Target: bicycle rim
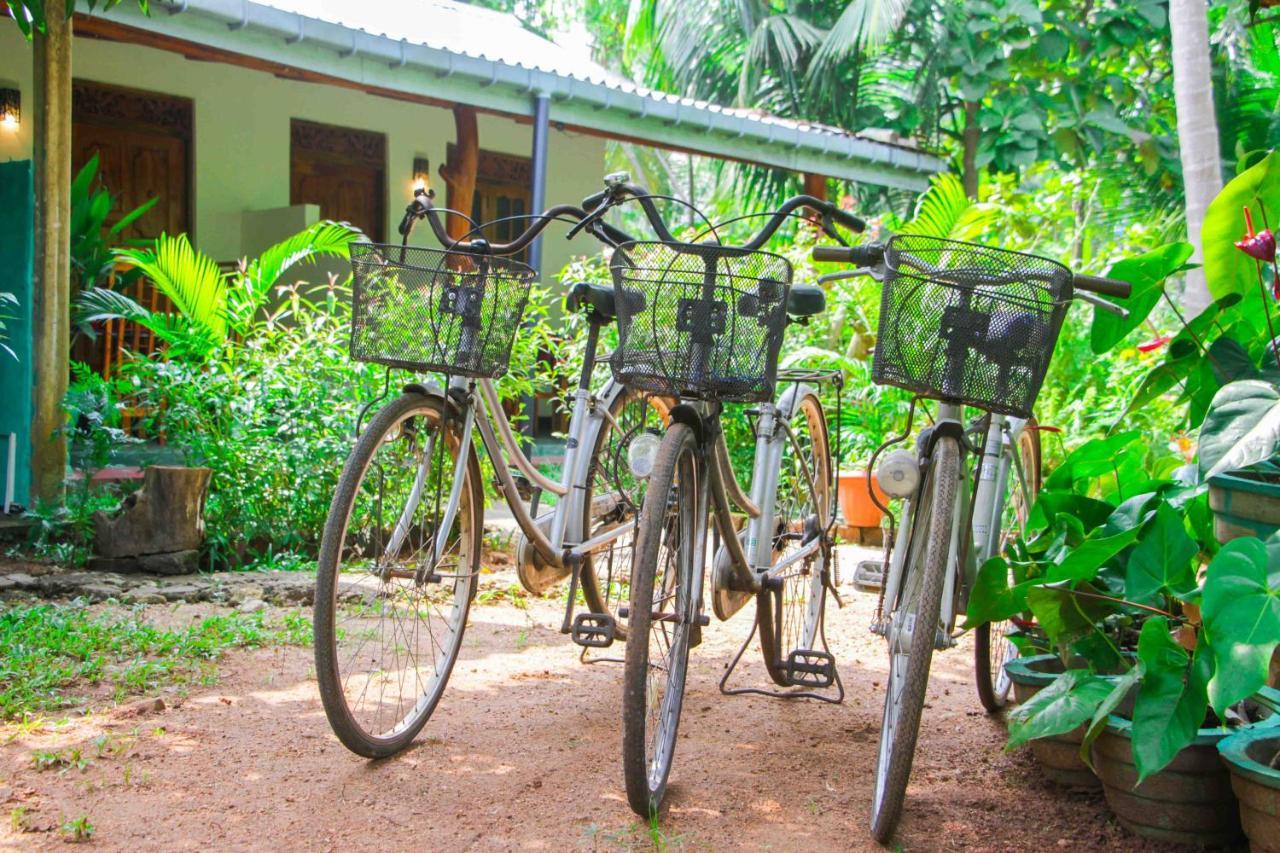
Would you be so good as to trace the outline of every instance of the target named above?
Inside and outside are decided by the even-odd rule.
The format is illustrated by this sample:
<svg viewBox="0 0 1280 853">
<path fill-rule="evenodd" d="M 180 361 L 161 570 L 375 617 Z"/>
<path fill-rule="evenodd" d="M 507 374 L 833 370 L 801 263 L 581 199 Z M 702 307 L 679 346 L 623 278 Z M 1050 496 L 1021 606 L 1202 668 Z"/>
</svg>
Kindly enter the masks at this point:
<svg viewBox="0 0 1280 853">
<path fill-rule="evenodd" d="M 405 748 L 433 713 L 445 688 L 459 651 L 478 571 L 481 534 L 479 474 L 474 456 L 469 452 L 456 515 L 442 550 L 436 535 L 453 480 L 460 441 L 457 416 L 446 426 L 438 401 L 410 393 L 386 406 L 372 419 L 349 458 L 333 501 L 320 549 L 315 610 L 317 676 L 326 713 L 336 734 L 350 750 L 367 757 L 383 757 Z"/>
</svg>

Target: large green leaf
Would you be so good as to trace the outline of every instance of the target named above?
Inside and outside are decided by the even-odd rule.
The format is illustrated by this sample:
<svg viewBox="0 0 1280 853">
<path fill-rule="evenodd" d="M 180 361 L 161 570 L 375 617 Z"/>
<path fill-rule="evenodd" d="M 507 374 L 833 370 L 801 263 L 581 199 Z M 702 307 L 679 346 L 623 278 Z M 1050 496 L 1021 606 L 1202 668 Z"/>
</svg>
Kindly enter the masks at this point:
<svg viewBox="0 0 1280 853">
<path fill-rule="evenodd" d="M 1070 490 L 1076 481 L 1095 477 L 1114 472 L 1117 468 L 1119 459 L 1131 444 L 1143 438 L 1141 430 L 1130 431 L 1088 441 L 1070 454 L 1051 474 L 1044 484 L 1045 489 Z"/>
<path fill-rule="evenodd" d="M 1050 582 L 1065 581 L 1087 581 L 1093 579 L 1104 564 L 1122 551 L 1136 540 L 1140 531 L 1139 526 L 1108 536 L 1091 536 L 1064 556 L 1057 564 L 1048 568 L 1046 576 Z"/>
<path fill-rule="evenodd" d="M 1201 429 L 1198 448 L 1200 468 L 1206 480 L 1219 473 L 1247 467 L 1270 458 L 1280 452 L 1280 393 L 1274 385 L 1260 380 L 1243 380 L 1223 386 L 1214 397 Z"/>
<path fill-rule="evenodd" d="M 227 296 L 229 317 L 236 328 L 242 331 L 269 299 L 273 289 L 288 270 L 300 263 L 309 263 L 320 257 L 348 257 L 351 243 L 365 238 L 361 231 L 348 224 L 325 220 L 313 225 L 262 252 L 260 256 L 247 264 L 243 274 L 237 277 Z"/>
<path fill-rule="evenodd" d="M 1209 693 L 1215 709 L 1220 713 L 1228 706 L 1252 694 L 1265 683 L 1272 654 L 1280 640 L 1280 564 L 1268 566 L 1268 547 L 1260 540 L 1247 537 L 1231 541 L 1220 550 L 1210 563 L 1206 574 L 1201 604 L 1206 636 L 1214 658 L 1214 671 Z"/>
<path fill-rule="evenodd" d="M 1215 299 L 1233 293 L 1241 295 L 1245 301 L 1244 314 L 1250 318 L 1259 332 L 1265 328 L 1264 313 L 1271 308 L 1259 290 L 1255 260 L 1233 246 L 1245 233 L 1245 224 L 1242 212 L 1246 206 L 1251 210 L 1256 227 L 1261 228 L 1263 207 L 1272 218 L 1280 214 L 1280 153 L 1274 152 L 1231 181 L 1215 198 L 1207 210 L 1201 234 L 1207 285 Z"/>
<path fill-rule="evenodd" d="M 1090 531 L 1105 522 L 1115 509 L 1112 504 L 1070 491 L 1051 489 L 1046 489 L 1041 491 L 1028 518 L 1028 528 L 1035 530 L 1053 524 L 1060 514 L 1066 514 L 1079 519 L 1086 531 Z"/>
<path fill-rule="evenodd" d="M 1009 564 L 1001 557 L 992 557 L 980 567 L 969 596 L 966 618 L 963 628 L 967 630 L 988 622 L 998 622 L 1008 619 L 1026 609 L 1026 585 L 1009 586 Z"/>
<path fill-rule="evenodd" d="M 1181 513 L 1162 500 L 1157 505 L 1153 522 L 1145 531 L 1137 545 L 1129 556 L 1125 579 L 1125 597 L 1133 601 L 1149 604 L 1163 594 L 1177 596 L 1184 595 L 1196 587 L 1195 573 L 1191 561 L 1199 551 L 1199 546 L 1186 532 Z"/>
<path fill-rule="evenodd" d="M 1169 622 L 1163 617 L 1154 617 L 1144 623 L 1139 636 L 1138 655 L 1144 671 L 1134 709 L 1132 735 L 1133 756 L 1139 773 L 1139 782 L 1168 765 L 1181 749 L 1190 743 L 1204 720 L 1208 704 L 1205 690 L 1209 672 L 1208 655 L 1198 652 L 1193 666 L 1191 656 L 1171 637 Z"/>
<path fill-rule="evenodd" d="M 1107 270 L 1106 277 L 1131 283 L 1132 291 L 1128 299 L 1115 301 L 1127 309 L 1129 316 L 1122 318 L 1107 311 L 1095 308 L 1090 337 L 1091 348 L 1098 354 L 1108 351 L 1144 322 L 1160 298 L 1167 277 L 1183 268 L 1193 253 L 1193 246 L 1184 242 L 1175 242 L 1157 248 L 1140 255 L 1122 260 Z"/>
<path fill-rule="evenodd" d="M 1006 749 L 1014 749 L 1030 740 L 1064 734 L 1071 731 L 1092 718 L 1097 708 L 1111 694 L 1112 686 L 1109 680 L 1085 670 L 1068 670 L 1026 702 L 1010 713 L 1008 720 L 1009 739 Z"/>
<path fill-rule="evenodd" d="M 1113 603 L 1079 595 L 1073 587 L 1065 583 L 1033 586 L 1026 592 L 1027 604 L 1037 621 L 1055 647 L 1063 648 L 1097 631 L 1097 626 L 1108 614 L 1116 611 L 1117 606 Z M 1095 592 L 1091 588 L 1084 586 L 1083 592 Z"/>
<path fill-rule="evenodd" d="M 1145 671 L 1141 661 L 1137 661 L 1127 672 L 1115 679 L 1111 692 L 1095 711 L 1083 738 L 1079 754 L 1084 762 L 1092 767 L 1091 751 L 1090 747 L 1106 728 L 1109 718 L 1127 697 L 1139 682 Z"/>
</svg>

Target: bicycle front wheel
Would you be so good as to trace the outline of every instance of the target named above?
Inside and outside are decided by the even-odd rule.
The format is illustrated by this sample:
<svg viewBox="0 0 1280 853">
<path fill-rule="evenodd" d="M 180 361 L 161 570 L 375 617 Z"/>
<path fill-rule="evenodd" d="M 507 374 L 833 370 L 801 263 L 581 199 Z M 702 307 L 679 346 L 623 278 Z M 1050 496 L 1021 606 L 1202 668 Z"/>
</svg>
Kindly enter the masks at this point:
<svg viewBox="0 0 1280 853">
<path fill-rule="evenodd" d="M 757 615 L 762 651 L 770 678 L 781 687 L 793 685 L 786 664 L 793 652 L 817 649 L 825 596 L 826 551 L 822 544 L 812 547 L 826 532 L 830 509 L 830 460 L 825 416 L 817 396 L 807 392 L 795 406 L 789 423 L 778 425 L 782 443 L 775 502 L 772 555 L 775 566 L 807 548 L 811 552 L 776 572 L 771 572 L 757 598 Z"/>
<path fill-rule="evenodd" d="M 367 758 L 383 758 L 406 748 L 433 713 L 456 662 L 479 569 L 483 499 L 478 461 L 469 448 L 455 513 L 444 537 L 438 534 L 449 518 L 447 507 L 461 446 L 461 416 L 452 412 L 447 418 L 440 399 L 408 392 L 380 410 L 370 421 L 347 460 L 332 503 L 319 551 L 314 617 L 316 671 L 325 712 L 336 735 L 347 748 Z"/>
<path fill-rule="evenodd" d="M 707 520 L 696 518 L 698 479 L 695 436 L 688 424 L 671 424 L 658 451 L 640 517 L 630 589 L 629 632 L 625 657 L 623 703 L 623 768 L 628 801 L 633 811 L 646 818 L 657 812 L 666 791 L 673 758 L 684 693 L 692 623 L 696 616 L 695 572 L 697 525 Z"/>
<path fill-rule="evenodd" d="M 632 473 L 628 452 L 633 442 L 644 434 L 661 430 L 665 425 L 669 409 L 669 401 L 635 390 L 627 389 L 620 392 L 610 407 L 610 417 L 601 424 L 592 453 L 583 495 L 585 540 L 606 533 L 622 525 L 637 523 L 647 484 Z M 584 601 L 591 612 L 614 616 L 616 637 L 625 641 L 628 621 L 621 616 L 622 605 L 629 601 L 635 535 L 633 531 L 619 537 L 603 548 L 588 555 L 582 564 L 580 579 Z"/>
<path fill-rule="evenodd" d="M 953 517 L 958 486 L 960 453 L 958 442 L 952 437 L 940 437 L 933 448 L 932 461 L 921 484 L 897 600 L 886 603 L 888 614 L 889 671 L 877 765 L 872 813 L 872 833 L 879 842 L 886 843 L 893 834 L 902 809 L 916 745 L 932 658 L 940 626 L 940 613 L 950 551 Z"/>
<path fill-rule="evenodd" d="M 1036 421 L 1028 421 L 1017 440 L 1009 449 L 1009 471 L 998 551 L 992 556 L 999 555 L 1014 538 L 1024 532 L 1030 511 L 1039 493 L 1042 481 L 1041 446 Z M 1004 668 L 1005 662 L 1017 653 L 1007 635 L 1010 625 L 1008 620 L 995 623 L 984 623 L 976 628 L 974 634 L 975 664 L 975 679 L 980 701 L 987 713 L 996 713 L 1007 704 L 1012 684 Z"/>
</svg>

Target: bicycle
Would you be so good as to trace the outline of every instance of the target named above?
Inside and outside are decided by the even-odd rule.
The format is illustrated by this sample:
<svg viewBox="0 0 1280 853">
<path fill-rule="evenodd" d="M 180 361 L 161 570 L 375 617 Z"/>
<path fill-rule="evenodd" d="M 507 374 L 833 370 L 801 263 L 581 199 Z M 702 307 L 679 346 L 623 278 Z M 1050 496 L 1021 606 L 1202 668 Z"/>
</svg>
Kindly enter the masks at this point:
<svg viewBox="0 0 1280 853">
<path fill-rule="evenodd" d="M 505 372 L 535 273 L 514 259 L 551 221 L 568 221 L 610 246 L 632 238 L 576 207 L 562 204 L 543 213 L 508 244 L 491 244 L 478 236 L 450 239 L 428 192 L 420 192 L 406 210 L 399 245 L 354 244 L 352 248 L 353 286 L 352 357 L 414 372 L 445 374 L 445 386 L 415 380 L 370 418 L 345 463 L 320 544 L 314 618 L 316 667 L 323 706 L 334 732 L 348 749 L 367 758 L 387 757 L 405 748 L 432 716 L 456 663 L 479 573 L 484 499 L 475 432 L 493 464 L 497 487 L 526 538 L 520 568 L 522 582 L 538 588 L 572 574 L 564 631 L 584 646 L 612 640 L 616 632 L 609 604 L 615 548 L 632 536 L 640 497 L 636 480 L 620 468 L 632 439 L 662 425 L 662 403 L 610 381 L 598 395 L 589 389 L 601 330 L 615 318 L 614 293 L 611 287 L 576 283 L 568 290 L 568 308 L 587 314 L 588 334 L 585 356 L 575 394 L 560 480 L 543 475 L 519 446 L 493 382 Z M 408 246 L 410 231 L 425 218 L 443 249 Z M 541 492 L 557 496 L 555 508 L 535 519 Z M 578 586 L 591 612 L 571 620 Z M 524 475 L 518 484 L 508 464 Z"/>
<path fill-rule="evenodd" d="M 880 450 L 909 436 L 916 405 L 922 398 L 938 401 L 938 413 L 917 438 L 915 453 L 897 451 L 881 463 L 881 487 L 890 496 L 904 499 L 902 522 L 887 549 L 885 580 L 872 631 L 888 640 L 890 661 L 872 808 L 872 835 L 883 844 L 892 836 L 902 809 L 915 750 L 932 655 L 955 644 L 955 618 L 963 609 L 980 560 L 1000 551 L 1009 466 L 1025 481 L 1026 471 L 1011 445 L 1024 434 L 1069 304 L 1074 299 L 1123 315 L 1125 310 L 1095 294 L 1128 297 L 1129 283 L 1073 273 L 1065 266 L 1037 256 L 922 235 L 896 235 L 885 244 L 815 249 L 814 260 L 851 263 L 860 268 L 837 276 L 873 274 L 883 282 L 872 380 L 915 392 L 905 433 L 890 439 Z M 986 661 L 979 656 L 979 680 L 991 673 L 993 631 L 987 626 Z M 984 413 L 965 426 L 963 407 L 974 407 Z M 1003 685 L 991 679 L 992 700 Z"/>
<path fill-rule="evenodd" d="M 676 401 L 661 441 L 650 444 L 652 456 L 633 552 L 623 695 L 623 767 L 628 803 L 645 818 L 656 812 L 667 790 L 683 699 L 689 654 L 709 620 L 701 602 L 711 514 L 719 537 L 712 581 L 713 612 L 723 621 L 754 599 L 766 669 L 775 684 L 805 688 L 829 686 L 837 679 L 832 655 L 819 647 L 826 591 L 830 589 L 831 526 L 834 522 L 833 481 L 825 414 L 811 382 L 832 377 L 821 372 L 779 373 L 777 365 L 785 325 L 822 313 L 826 295 L 816 286 L 791 286 L 792 270 L 786 259 L 760 249 L 786 219 L 802 206 L 819 214 L 821 229 L 838 238 L 833 221 L 856 233 L 866 227 L 860 219 L 816 198 L 800 195 L 789 200 L 742 246 L 668 240 L 620 244 L 611 260 L 619 322 L 619 345 L 610 363 L 616 380 L 628 386 Z M 733 474 L 720 421 L 726 402 L 753 403 L 755 450 L 750 496 L 744 493 Z M 600 208 L 643 193 L 639 187 L 619 186 Z M 732 522 L 731 503 L 749 516 L 741 537 Z M 774 404 L 774 389 L 778 381 L 793 383 Z"/>
</svg>

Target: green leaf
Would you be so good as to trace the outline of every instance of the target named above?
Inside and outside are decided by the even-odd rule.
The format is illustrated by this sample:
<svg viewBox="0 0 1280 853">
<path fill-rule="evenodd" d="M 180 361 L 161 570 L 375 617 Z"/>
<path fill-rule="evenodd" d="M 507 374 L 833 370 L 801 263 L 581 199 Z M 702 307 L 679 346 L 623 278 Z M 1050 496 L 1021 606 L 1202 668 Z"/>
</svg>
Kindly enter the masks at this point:
<svg viewBox="0 0 1280 853">
<path fill-rule="evenodd" d="M 1215 394 L 1201 429 L 1198 448 L 1200 468 L 1205 481 L 1219 473 L 1243 468 L 1271 458 L 1280 452 L 1280 393 L 1274 385 L 1258 380 L 1243 380 L 1225 385 Z"/>
<path fill-rule="evenodd" d="M 1090 747 L 1105 729 L 1110 716 L 1121 705 L 1141 679 L 1145 671 L 1142 662 L 1138 661 L 1130 669 L 1115 680 L 1111 692 L 1095 711 L 1081 744 L 1080 756 L 1086 764 L 1092 767 Z"/>
<path fill-rule="evenodd" d="M 1230 705 L 1252 694 L 1266 682 L 1270 657 L 1280 640 L 1280 562 L 1269 568 L 1268 546 L 1260 540 L 1246 537 L 1234 540 L 1225 545 L 1210 563 L 1206 575 L 1201 603 L 1205 632 L 1214 657 L 1214 672 L 1209 692 L 1215 709 L 1220 714 Z"/>
<path fill-rule="evenodd" d="M 114 252 L 117 259 L 139 269 L 160 291 L 171 299 L 178 310 L 196 326 L 203 329 L 213 344 L 225 340 L 227 329 L 227 298 L 224 275 L 212 259 L 194 249 L 185 234 L 172 237 L 161 234 L 150 249 L 118 249 Z"/>
<path fill-rule="evenodd" d="M 1014 749 L 1030 740 L 1064 734 L 1073 730 L 1092 718 L 1097 708 L 1110 694 L 1112 686 L 1109 680 L 1084 670 L 1068 670 L 1009 714 L 1008 722 L 1009 740 L 1006 749 Z"/>
<path fill-rule="evenodd" d="M 965 623 L 962 627 L 967 630 L 989 622 L 999 622 L 1007 619 L 1026 609 L 1026 587 L 1009 586 L 1009 564 L 1001 557 L 993 557 L 985 562 L 979 569 L 970 593 Z"/>
<path fill-rule="evenodd" d="M 1157 506 L 1153 522 L 1147 529 L 1129 557 L 1125 579 L 1125 597 L 1139 603 L 1150 603 L 1162 594 L 1182 596 L 1196 587 L 1196 580 L 1191 561 L 1199 551 L 1199 546 L 1186 532 L 1181 513 L 1162 500 Z"/>
<path fill-rule="evenodd" d="M 159 197 L 155 197 L 145 202 L 122 216 L 109 230 L 109 235 L 116 236 L 122 232 L 138 219 L 143 216 L 153 208 L 159 200 Z"/>
<path fill-rule="evenodd" d="M 1242 344 L 1230 337 L 1220 337 L 1209 346 L 1208 353 L 1210 364 L 1218 381 L 1224 385 L 1234 381 L 1245 379 L 1262 379 L 1262 372 L 1257 368 Z"/>
<path fill-rule="evenodd" d="M 1229 294 L 1238 294 L 1245 299 L 1244 312 L 1260 333 L 1265 327 L 1264 314 L 1270 307 L 1258 287 L 1256 262 L 1233 245 L 1246 232 L 1242 209 L 1247 206 L 1251 211 L 1256 227 L 1261 227 L 1263 207 L 1273 218 L 1280 209 L 1280 152 L 1273 152 L 1234 179 L 1214 198 L 1207 210 L 1201 234 L 1206 278 L 1210 293 L 1216 298 Z"/>
<path fill-rule="evenodd" d="M 1109 536 L 1091 536 L 1065 556 L 1061 561 L 1047 570 L 1046 577 L 1050 582 L 1065 581 L 1085 581 L 1092 580 L 1104 564 L 1136 540 L 1140 531 L 1138 526 Z"/>
<path fill-rule="evenodd" d="M 1092 351 L 1099 354 L 1108 351 L 1144 322 L 1160 298 L 1166 278 L 1184 267 L 1194 251 L 1192 246 L 1182 241 L 1164 245 L 1136 257 L 1124 259 L 1111 267 L 1106 273 L 1106 277 L 1128 282 L 1133 286 L 1131 296 L 1125 300 L 1114 300 L 1128 310 L 1128 317 L 1122 318 L 1101 309 L 1095 309 L 1090 338 Z"/>
<path fill-rule="evenodd" d="M 1028 518 L 1028 528 L 1039 529 L 1053 524 L 1059 515 L 1066 514 L 1079 519 L 1086 531 L 1090 531 L 1104 523 L 1116 508 L 1112 504 L 1072 492 L 1055 490 L 1042 490 Z"/>
<path fill-rule="evenodd" d="M 1143 438 L 1141 430 L 1130 431 L 1088 441 L 1070 454 L 1052 473 L 1044 484 L 1044 488 L 1056 490 L 1071 490 L 1076 481 L 1111 473 L 1115 470 L 1118 457 L 1129 445 Z"/>
<path fill-rule="evenodd" d="M 1139 774 L 1139 782 L 1168 765 L 1182 748 L 1190 744 L 1204 720 L 1208 704 L 1205 690 L 1209 669 L 1207 656 L 1198 651 L 1195 666 L 1188 667 L 1192 657 L 1171 637 L 1168 619 L 1155 616 L 1144 623 L 1139 638 L 1138 653 L 1144 672 L 1134 709 L 1132 736 L 1133 755 Z"/>
<path fill-rule="evenodd" d="M 1114 603 L 1076 595 L 1070 585 L 1060 584 L 1033 586 L 1027 590 L 1027 605 L 1054 646 L 1062 648 L 1097 631 L 1097 626 L 1104 617 L 1118 609 Z M 1085 591 L 1090 592 L 1094 591 L 1086 587 Z"/>
</svg>

